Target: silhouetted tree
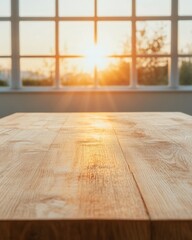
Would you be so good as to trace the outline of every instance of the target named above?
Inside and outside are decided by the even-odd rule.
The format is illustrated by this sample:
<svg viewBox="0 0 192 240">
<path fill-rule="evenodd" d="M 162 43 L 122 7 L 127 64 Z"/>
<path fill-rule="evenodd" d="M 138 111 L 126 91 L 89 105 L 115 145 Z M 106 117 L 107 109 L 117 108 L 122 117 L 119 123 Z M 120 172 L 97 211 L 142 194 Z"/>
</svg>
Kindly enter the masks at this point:
<svg viewBox="0 0 192 240">
<path fill-rule="evenodd" d="M 3 67 L 0 65 L 0 86 L 5 86 L 3 87 L 8 86 L 8 83 L 3 77 L 5 71 Z M 9 75 L 9 74 L 8 73 L 8 75 Z M 8 80 L 8 79 L 7 78 L 7 80 Z"/>
<path fill-rule="evenodd" d="M 43 61 L 43 66 L 41 66 L 37 69 L 34 71 L 28 71 L 28 77 L 24 78 L 23 81 L 23 86 L 52 86 L 54 83 L 54 72 L 55 65 L 54 61 L 52 62 L 50 62 L 45 59 Z M 47 74 L 45 73 L 45 69 L 47 69 Z"/>
<path fill-rule="evenodd" d="M 129 85 L 130 83 L 130 62 L 125 61 L 123 58 L 119 58 L 121 59 L 117 60 L 117 63 L 111 63 L 105 70 L 101 71 L 100 70 L 98 75 L 99 79 L 99 84 L 103 86 L 106 85 L 106 86 L 115 85 Z"/>
<path fill-rule="evenodd" d="M 180 68 L 180 85 L 192 85 L 192 60 L 188 59 L 190 60 L 182 60 Z"/>
<path fill-rule="evenodd" d="M 138 58 L 137 61 L 137 71 L 138 83 L 141 85 L 164 85 L 168 84 L 168 62 L 167 58 L 150 57 L 150 55 L 154 55 L 162 52 L 162 50 L 165 46 L 166 39 L 166 35 L 164 32 L 164 25 L 163 25 L 155 31 L 154 30 L 153 36 L 149 38 L 147 34 L 147 24 L 143 29 L 137 32 L 137 52 L 142 55 L 149 55 L 148 57 L 142 58 Z"/>
</svg>

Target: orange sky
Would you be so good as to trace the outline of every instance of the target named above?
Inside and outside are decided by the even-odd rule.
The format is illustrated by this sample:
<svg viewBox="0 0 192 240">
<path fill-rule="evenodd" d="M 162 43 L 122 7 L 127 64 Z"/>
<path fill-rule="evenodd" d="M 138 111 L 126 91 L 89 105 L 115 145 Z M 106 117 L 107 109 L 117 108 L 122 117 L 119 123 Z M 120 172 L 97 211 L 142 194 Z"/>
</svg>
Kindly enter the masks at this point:
<svg viewBox="0 0 192 240">
<path fill-rule="evenodd" d="M 86 55 L 89 60 L 86 64 L 89 71 L 92 69 L 93 62 L 93 58 L 98 58 L 105 55 L 122 54 L 131 54 L 131 22 L 114 22 L 98 22 L 98 47 L 94 49 L 94 22 L 78 22 L 60 22 L 59 28 L 60 32 L 60 47 L 59 45 L 60 54 L 79 55 Z M 20 55 L 55 55 L 55 22 L 42 22 L 20 22 Z M 55 7 L 54 0 L 20 0 L 20 16 L 54 16 L 55 12 Z M 60 0 L 59 16 L 94 16 L 94 0 Z M 131 0 L 98 0 L 98 16 L 131 16 Z M 171 9 L 171 0 L 137 0 L 137 15 L 151 15 L 156 14 L 163 15 L 170 15 Z M 188 54 L 186 45 L 191 44 L 192 34 L 192 21 L 179 22 L 179 49 Z M 10 22 L 0 22 L 0 30 L 1 34 L 0 43 L 0 55 L 11 55 L 10 26 Z M 183 14 L 192 14 L 192 7 L 191 0 L 180 0 L 180 5 L 179 12 Z M 10 0 L 0 0 L 0 16 L 10 16 Z M 167 36 L 167 49 L 164 49 L 164 53 L 170 53 L 170 22 L 165 22 L 165 33 Z M 148 25 L 148 36 L 152 36 L 154 31 L 156 31 L 161 22 L 150 22 Z M 31 66 L 36 66 L 35 62 L 24 60 L 22 64 L 24 68 Z M 137 28 L 141 30 L 143 23 L 138 21 Z M 124 43 L 128 44 L 127 48 L 123 49 Z M 39 65 L 43 65 L 43 61 L 39 59 Z M 81 65 L 83 61 L 75 60 Z"/>
</svg>

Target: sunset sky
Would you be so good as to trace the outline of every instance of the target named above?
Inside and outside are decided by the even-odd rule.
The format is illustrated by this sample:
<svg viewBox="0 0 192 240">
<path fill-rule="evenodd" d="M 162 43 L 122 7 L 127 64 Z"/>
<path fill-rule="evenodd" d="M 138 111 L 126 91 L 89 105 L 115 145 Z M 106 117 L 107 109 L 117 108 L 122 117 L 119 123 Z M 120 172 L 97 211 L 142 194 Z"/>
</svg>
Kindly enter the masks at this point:
<svg viewBox="0 0 192 240">
<path fill-rule="evenodd" d="M 20 22 L 20 43 L 21 55 L 38 55 L 54 54 L 55 42 L 55 26 L 54 22 Z M 94 41 L 94 23 L 90 21 L 91 22 L 60 22 L 60 54 L 82 55 L 86 53 L 88 48 L 92 48 Z M 118 54 L 122 54 L 123 42 L 130 42 L 130 46 L 126 50 L 125 54 L 131 54 L 131 22 L 114 22 L 98 22 L 98 44 L 103 51 L 103 55 Z M 55 12 L 55 0 L 20 0 L 20 16 L 54 16 Z M 60 10 L 59 12 L 60 16 L 94 16 L 94 0 L 60 0 Z M 98 0 L 98 16 L 131 16 L 131 0 Z M 157 14 L 162 15 L 170 15 L 171 9 L 171 0 L 162 0 L 160 5 L 153 0 L 137 0 L 137 15 L 153 15 Z M 1 34 L 0 43 L 0 55 L 10 55 L 10 22 L 0 22 L 0 30 Z M 187 21 L 179 23 L 179 40 L 180 46 L 178 47 L 186 50 L 186 45 L 190 42 L 192 34 L 192 21 Z M 10 16 L 10 0 L 0 0 L 0 16 Z M 192 4 L 186 4 L 192 1 L 190 0 L 182 0 L 182 3 L 179 9 L 182 14 L 187 13 L 192 13 Z M 159 22 L 154 23 L 148 23 L 150 31 L 147 33 L 151 36 L 161 23 Z M 165 32 L 167 36 L 168 42 L 170 42 L 170 22 L 165 23 Z M 137 25 L 138 29 L 147 23 L 138 22 Z M 184 34 L 186 38 L 182 38 Z"/>
<path fill-rule="evenodd" d="M 94 0 L 59 0 L 59 16 L 94 16 Z M 20 16 L 54 16 L 55 12 L 55 0 L 20 0 Z M 131 12 L 132 0 L 98 0 L 98 16 L 130 16 Z M 137 15 L 152 15 L 156 14 L 163 15 L 170 15 L 171 7 L 171 0 L 161 0 L 161 4 L 159 4 L 159 0 L 136 0 L 137 6 Z M 192 15 L 192 7 L 191 0 L 179 0 L 179 14 L 184 15 Z M 10 16 L 10 0 L 0 0 L 0 16 Z"/>
<path fill-rule="evenodd" d="M 131 21 L 98 22 L 98 47 L 93 50 L 94 42 L 94 22 L 89 21 L 65 22 L 60 20 L 59 29 L 59 45 L 60 55 L 86 55 L 90 62 L 91 53 L 97 57 L 102 57 L 108 55 L 112 55 L 131 54 Z M 54 21 L 45 22 L 33 22 L 20 22 L 20 55 L 55 55 L 55 25 Z M 20 16 L 55 16 L 55 0 L 20 0 Z M 94 0 L 59 0 L 59 16 L 94 16 Z M 131 12 L 132 0 L 98 0 L 98 16 L 131 16 Z M 138 16 L 155 15 L 163 15 L 167 16 L 171 14 L 171 0 L 161 0 L 161 5 L 158 0 L 137 0 L 137 5 L 136 12 Z M 161 28 L 163 23 L 166 39 L 166 45 L 161 53 L 170 53 L 170 42 L 171 26 L 169 21 L 152 21 L 150 22 L 137 22 L 137 30 L 141 30 L 146 26 L 148 38 L 153 37 L 154 32 Z M 192 52 L 188 47 L 191 43 L 192 35 L 192 21 L 179 22 L 179 53 L 187 53 Z M 10 22 L 2 22 L 0 24 L 0 31 L 1 35 L 0 42 L 0 56 L 9 56 L 11 53 L 11 46 L 10 35 L 11 29 Z M 179 13 L 185 15 L 192 14 L 192 7 L 191 0 L 180 0 L 179 9 Z M 0 0 L 0 17 L 6 16 L 10 16 L 10 0 Z M 42 65 L 43 61 L 40 59 L 36 63 L 33 61 L 22 60 L 21 66 L 33 66 Z M 79 65 L 84 64 L 82 60 L 75 60 Z M 92 64 L 86 68 L 92 71 Z M 128 46 L 125 48 L 125 43 Z M 103 60 L 102 64 L 105 65 Z"/>
</svg>

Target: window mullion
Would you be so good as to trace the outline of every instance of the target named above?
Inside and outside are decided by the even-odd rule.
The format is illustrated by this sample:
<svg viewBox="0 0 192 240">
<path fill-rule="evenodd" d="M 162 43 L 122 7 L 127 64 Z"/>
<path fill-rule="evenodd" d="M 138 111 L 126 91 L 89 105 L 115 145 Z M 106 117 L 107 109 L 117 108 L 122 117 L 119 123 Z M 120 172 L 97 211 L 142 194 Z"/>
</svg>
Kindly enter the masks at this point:
<svg viewBox="0 0 192 240">
<path fill-rule="evenodd" d="M 178 49 L 178 0 L 172 0 L 172 21 L 171 38 L 171 72 L 170 70 L 171 75 L 170 80 L 170 84 L 171 88 L 177 88 L 179 84 L 178 69 L 178 53 L 177 55 Z"/>
<path fill-rule="evenodd" d="M 131 74 L 132 78 L 131 86 L 132 88 L 136 88 L 137 84 L 137 76 L 136 59 L 136 0 L 132 0 L 132 70 Z"/>
<path fill-rule="evenodd" d="M 97 0 L 94 0 L 94 44 L 97 45 L 98 41 L 98 27 L 97 14 L 98 16 L 97 11 L 97 4 L 98 4 Z M 94 87 L 96 87 L 97 89 L 98 85 L 98 70 L 97 66 L 94 66 Z"/>
<path fill-rule="evenodd" d="M 12 61 L 12 77 L 11 88 L 13 89 L 17 89 L 21 88 L 20 73 L 20 45 L 19 40 L 20 42 L 19 33 L 19 0 L 12 0 L 11 3 L 11 35 Z"/>
<path fill-rule="evenodd" d="M 59 49 L 59 0 L 55 0 L 55 17 L 56 15 L 55 24 L 55 53 L 56 57 L 55 62 L 56 66 L 55 64 L 55 80 L 56 88 L 60 88 L 60 66 Z"/>
</svg>

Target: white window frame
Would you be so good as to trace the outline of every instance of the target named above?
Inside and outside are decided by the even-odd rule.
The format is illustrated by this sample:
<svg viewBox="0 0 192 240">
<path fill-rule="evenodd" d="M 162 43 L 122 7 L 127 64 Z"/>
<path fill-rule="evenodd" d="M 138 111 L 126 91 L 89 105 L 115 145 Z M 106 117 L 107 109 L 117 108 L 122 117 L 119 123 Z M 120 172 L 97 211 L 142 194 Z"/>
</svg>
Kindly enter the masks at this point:
<svg viewBox="0 0 192 240">
<path fill-rule="evenodd" d="M 97 91 L 106 91 L 104 90 L 118 91 L 178 91 L 176 90 L 192 91 L 192 86 L 179 86 L 179 76 L 178 61 L 179 57 L 192 57 L 192 54 L 178 54 L 178 24 L 179 20 L 192 20 L 192 16 L 179 16 L 178 11 L 178 0 L 171 0 L 171 16 L 153 16 L 155 17 L 147 16 L 136 16 L 136 0 L 132 0 L 132 16 L 128 17 L 99 17 L 97 14 L 97 0 L 94 0 L 94 17 L 59 17 L 59 0 L 55 0 L 55 17 L 19 17 L 19 0 L 11 0 L 11 17 L 0 17 L 0 21 L 11 21 L 11 48 L 12 52 L 11 56 L 0 56 L 0 58 L 11 58 L 12 64 L 12 78 L 10 87 L 1 87 L 0 92 L 9 91 L 74 91 L 88 91 L 92 90 Z M 60 55 L 59 50 L 59 21 L 94 21 L 94 40 L 97 44 L 97 31 L 98 21 L 131 21 L 132 25 L 132 53 L 129 55 L 110 56 L 108 57 L 132 58 L 131 75 L 131 82 L 129 86 L 124 86 L 102 87 L 97 84 L 97 70 L 95 67 L 95 86 L 91 88 L 85 87 L 60 87 L 60 79 L 59 60 L 62 58 L 77 58 L 84 57 L 76 55 L 74 56 Z M 32 56 L 30 55 L 20 56 L 20 42 L 19 25 L 21 21 L 53 21 L 55 24 L 55 55 L 48 56 L 38 55 Z M 171 50 L 170 54 L 142 55 L 136 53 L 136 21 L 146 21 L 148 20 L 167 20 L 171 22 Z M 22 87 L 22 83 L 20 77 L 20 58 L 54 58 L 56 62 L 55 73 L 55 83 L 54 87 Z M 165 86 L 139 86 L 137 83 L 137 74 L 136 61 L 137 57 L 166 57 L 171 59 L 169 85 Z"/>
</svg>

